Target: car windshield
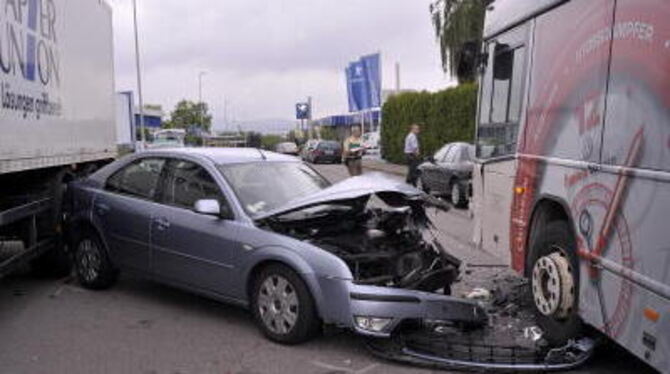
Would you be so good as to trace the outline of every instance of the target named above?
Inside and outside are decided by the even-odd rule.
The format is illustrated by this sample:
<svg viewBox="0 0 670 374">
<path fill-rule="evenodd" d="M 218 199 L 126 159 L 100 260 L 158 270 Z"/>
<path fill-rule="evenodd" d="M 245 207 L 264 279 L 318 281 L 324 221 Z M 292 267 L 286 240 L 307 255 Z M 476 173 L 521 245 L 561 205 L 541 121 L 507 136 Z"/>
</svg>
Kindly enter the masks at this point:
<svg viewBox="0 0 670 374">
<path fill-rule="evenodd" d="M 285 205 L 295 199 L 315 193 L 330 186 L 328 181 L 306 164 L 295 162 L 256 162 L 251 163 L 228 165 L 219 165 L 219 169 L 232 187 L 246 212 L 253 217 Z"/>
<path fill-rule="evenodd" d="M 340 148 L 340 147 L 339 143 L 335 142 L 324 142 L 319 144 L 318 148 L 321 149 L 336 150 Z"/>
</svg>

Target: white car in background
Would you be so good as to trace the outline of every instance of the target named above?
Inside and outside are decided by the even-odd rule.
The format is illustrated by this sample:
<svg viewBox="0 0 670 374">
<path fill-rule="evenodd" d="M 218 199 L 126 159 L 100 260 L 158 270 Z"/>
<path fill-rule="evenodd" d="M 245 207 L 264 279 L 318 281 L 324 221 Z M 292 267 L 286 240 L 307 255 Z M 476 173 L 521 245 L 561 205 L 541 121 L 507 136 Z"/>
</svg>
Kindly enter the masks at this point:
<svg viewBox="0 0 670 374">
<path fill-rule="evenodd" d="M 380 132 L 370 132 L 363 135 L 363 141 L 367 154 L 379 154 L 380 148 Z"/>
<path fill-rule="evenodd" d="M 146 146 L 149 149 L 181 148 L 185 147 L 185 143 L 186 131 L 182 129 L 169 129 L 157 131 L 154 135 L 154 140 Z"/>
</svg>

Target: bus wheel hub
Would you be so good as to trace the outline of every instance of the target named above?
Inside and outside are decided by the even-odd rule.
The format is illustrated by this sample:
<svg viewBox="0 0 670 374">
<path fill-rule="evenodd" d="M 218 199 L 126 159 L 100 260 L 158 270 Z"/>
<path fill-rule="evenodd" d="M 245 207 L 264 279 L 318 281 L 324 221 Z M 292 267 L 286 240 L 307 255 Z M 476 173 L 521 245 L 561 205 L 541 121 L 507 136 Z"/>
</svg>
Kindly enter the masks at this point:
<svg viewBox="0 0 670 374">
<path fill-rule="evenodd" d="M 533 269 L 531 282 L 533 298 L 537 309 L 544 315 L 560 319 L 564 319 L 571 314 L 574 303 L 574 281 L 569 260 L 558 252 L 554 252 L 537 260 Z"/>
</svg>

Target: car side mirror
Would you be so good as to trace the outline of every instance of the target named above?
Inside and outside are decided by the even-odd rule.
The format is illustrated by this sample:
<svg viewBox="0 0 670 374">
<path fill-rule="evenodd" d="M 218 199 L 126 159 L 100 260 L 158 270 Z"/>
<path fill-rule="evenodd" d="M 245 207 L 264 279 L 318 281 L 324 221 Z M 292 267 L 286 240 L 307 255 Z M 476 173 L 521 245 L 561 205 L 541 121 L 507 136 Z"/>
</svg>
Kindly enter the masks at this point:
<svg viewBox="0 0 670 374">
<path fill-rule="evenodd" d="M 194 205 L 194 211 L 199 214 L 215 216 L 219 217 L 219 218 L 228 220 L 234 217 L 232 212 L 227 205 L 221 205 L 219 201 L 215 199 L 204 199 L 196 201 Z"/>
<path fill-rule="evenodd" d="M 194 211 L 200 214 L 218 216 L 221 214 L 221 208 L 220 204 L 217 200 L 211 199 L 203 199 L 195 202 L 194 207 Z"/>
<path fill-rule="evenodd" d="M 427 161 L 434 164 L 436 163 L 436 161 L 434 157 L 435 156 L 428 156 L 426 157 L 426 161 Z"/>
<path fill-rule="evenodd" d="M 480 44 L 475 41 L 468 41 L 463 44 L 459 53 L 458 58 L 457 68 L 458 76 L 474 76 L 478 63 L 480 59 Z"/>
</svg>

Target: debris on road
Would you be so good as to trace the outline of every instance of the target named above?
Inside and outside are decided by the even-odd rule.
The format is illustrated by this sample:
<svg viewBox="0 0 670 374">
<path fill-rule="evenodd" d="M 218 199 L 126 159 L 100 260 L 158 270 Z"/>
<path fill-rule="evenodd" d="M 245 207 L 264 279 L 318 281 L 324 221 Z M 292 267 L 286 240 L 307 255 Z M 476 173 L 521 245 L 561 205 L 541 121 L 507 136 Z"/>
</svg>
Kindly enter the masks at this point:
<svg viewBox="0 0 670 374">
<path fill-rule="evenodd" d="M 482 288 L 475 288 L 469 293 L 465 296 L 466 299 L 487 301 L 491 299 L 491 293 L 489 290 Z"/>
<path fill-rule="evenodd" d="M 580 366 L 590 358 L 594 350 L 594 342 L 588 338 L 572 341 L 563 347 L 551 347 L 543 337 L 543 332 L 536 324 L 526 280 L 513 273 L 490 267 L 479 267 L 464 275 L 459 282 L 454 284 L 454 289 L 465 298 L 478 301 L 488 313 L 488 324 L 479 328 L 468 328 L 445 321 L 407 323 L 389 340 L 368 340 L 368 348 L 372 354 L 385 359 L 438 369 L 487 371 L 522 372 L 567 370 Z"/>
</svg>

